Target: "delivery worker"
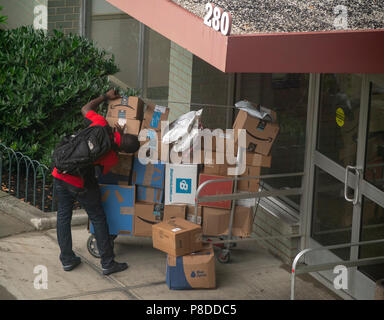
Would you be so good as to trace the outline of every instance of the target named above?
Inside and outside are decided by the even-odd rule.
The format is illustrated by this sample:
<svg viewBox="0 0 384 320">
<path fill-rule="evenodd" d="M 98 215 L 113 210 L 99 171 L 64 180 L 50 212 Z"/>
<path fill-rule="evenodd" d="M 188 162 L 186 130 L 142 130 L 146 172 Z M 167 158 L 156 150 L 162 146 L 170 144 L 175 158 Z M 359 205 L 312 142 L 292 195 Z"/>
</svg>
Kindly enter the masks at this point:
<svg viewBox="0 0 384 320">
<path fill-rule="evenodd" d="M 77 200 L 85 210 L 94 228 L 94 233 L 101 258 L 101 263 L 103 274 L 106 275 L 127 269 L 128 265 L 125 263 L 119 263 L 114 260 L 113 244 L 110 237 L 105 213 L 101 203 L 101 195 L 98 183 L 95 174 L 95 166 L 101 166 L 103 174 L 107 173 L 111 168 L 118 163 L 118 156 L 115 150 L 129 153 L 133 153 L 138 150 L 140 145 L 136 136 L 128 134 L 123 134 L 123 128 L 116 124 L 117 131 L 113 133 L 113 146 L 110 151 L 103 156 L 90 166 L 82 176 L 78 176 L 61 173 L 55 167 L 52 173 L 55 179 L 55 190 L 58 200 L 57 223 L 57 237 L 59 246 L 61 251 L 60 258 L 64 271 L 70 271 L 81 263 L 81 258 L 76 256 L 72 249 L 71 222 L 73 205 Z M 111 100 L 119 97 L 113 88 L 105 94 L 91 101 L 82 107 L 81 111 L 88 126 L 93 126 L 97 125 L 104 126 L 108 125 L 106 119 L 94 111 L 100 103 L 106 100 Z"/>
</svg>

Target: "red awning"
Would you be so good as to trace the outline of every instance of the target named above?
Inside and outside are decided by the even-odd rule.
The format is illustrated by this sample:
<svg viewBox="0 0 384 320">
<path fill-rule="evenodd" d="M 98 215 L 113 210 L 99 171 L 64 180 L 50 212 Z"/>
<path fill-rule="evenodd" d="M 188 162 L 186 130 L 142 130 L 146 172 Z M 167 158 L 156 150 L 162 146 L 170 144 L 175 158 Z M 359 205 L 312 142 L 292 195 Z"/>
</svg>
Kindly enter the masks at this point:
<svg viewBox="0 0 384 320">
<path fill-rule="evenodd" d="M 202 19 L 169 0 L 106 0 L 111 4 L 192 53 L 223 72 L 286 73 L 384 73 L 384 29 L 374 30 L 340 31 L 253 34 L 224 36 L 205 25 Z"/>
</svg>

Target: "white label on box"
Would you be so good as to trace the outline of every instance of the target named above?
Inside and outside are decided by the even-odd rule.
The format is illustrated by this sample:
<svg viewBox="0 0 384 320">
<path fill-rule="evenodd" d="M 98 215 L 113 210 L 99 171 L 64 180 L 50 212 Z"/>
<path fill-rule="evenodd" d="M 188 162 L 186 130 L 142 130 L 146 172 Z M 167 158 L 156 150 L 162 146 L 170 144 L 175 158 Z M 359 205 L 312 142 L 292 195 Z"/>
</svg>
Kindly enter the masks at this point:
<svg viewBox="0 0 384 320">
<path fill-rule="evenodd" d="M 172 229 L 172 232 L 176 232 L 182 230 L 179 228 L 176 228 Z"/>
<path fill-rule="evenodd" d="M 120 118 L 118 119 L 118 123 L 121 127 L 122 126 L 126 125 L 127 120 L 122 118 Z"/>
<path fill-rule="evenodd" d="M 156 105 L 154 110 L 155 112 L 157 111 L 163 113 L 167 112 L 166 111 L 166 107 L 162 106 Z"/>
<path fill-rule="evenodd" d="M 165 191 L 165 203 L 166 205 L 178 203 L 183 204 L 195 204 L 195 196 L 197 185 L 197 165 L 184 165 L 166 164 Z"/>
<path fill-rule="evenodd" d="M 195 216 L 194 214 L 190 214 L 187 216 L 187 220 L 194 223 L 201 225 L 201 216 L 197 216 L 197 223 L 195 220 Z"/>
</svg>

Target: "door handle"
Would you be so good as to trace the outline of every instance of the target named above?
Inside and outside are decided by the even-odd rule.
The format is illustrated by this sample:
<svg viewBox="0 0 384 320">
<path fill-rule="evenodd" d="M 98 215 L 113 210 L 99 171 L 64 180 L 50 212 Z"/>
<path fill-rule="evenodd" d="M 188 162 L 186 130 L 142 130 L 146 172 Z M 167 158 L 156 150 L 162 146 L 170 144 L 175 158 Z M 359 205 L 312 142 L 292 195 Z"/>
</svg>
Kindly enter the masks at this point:
<svg viewBox="0 0 384 320">
<path fill-rule="evenodd" d="M 360 173 L 360 169 L 356 168 L 358 167 L 351 166 L 347 165 L 349 166 L 346 166 L 345 174 L 344 189 L 344 196 L 346 201 L 351 202 L 355 205 L 358 203 L 359 199 L 359 195 Z M 356 174 L 356 181 L 354 193 L 354 197 L 353 198 L 349 198 L 347 194 L 348 186 L 348 175 L 350 170 L 354 170 Z"/>
</svg>

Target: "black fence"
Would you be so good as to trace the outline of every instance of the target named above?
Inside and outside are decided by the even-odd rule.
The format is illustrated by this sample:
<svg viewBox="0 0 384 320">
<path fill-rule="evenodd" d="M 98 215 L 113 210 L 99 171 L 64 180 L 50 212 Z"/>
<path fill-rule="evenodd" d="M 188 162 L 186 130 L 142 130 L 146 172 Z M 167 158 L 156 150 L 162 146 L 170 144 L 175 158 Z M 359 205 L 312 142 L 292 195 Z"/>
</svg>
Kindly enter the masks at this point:
<svg viewBox="0 0 384 320">
<path fill-rule="evenodd" d="M 8 147 L 1 143 L 0 144 L 0 190 L 8 193 L 36 207 L 45 212 L 52 212 L 56 210 L 57 206 L 53 185 L 53 180 L 50 169 L 43 164 L 19 152 L 15 152 L 12 148 Z"/>
</svg>

